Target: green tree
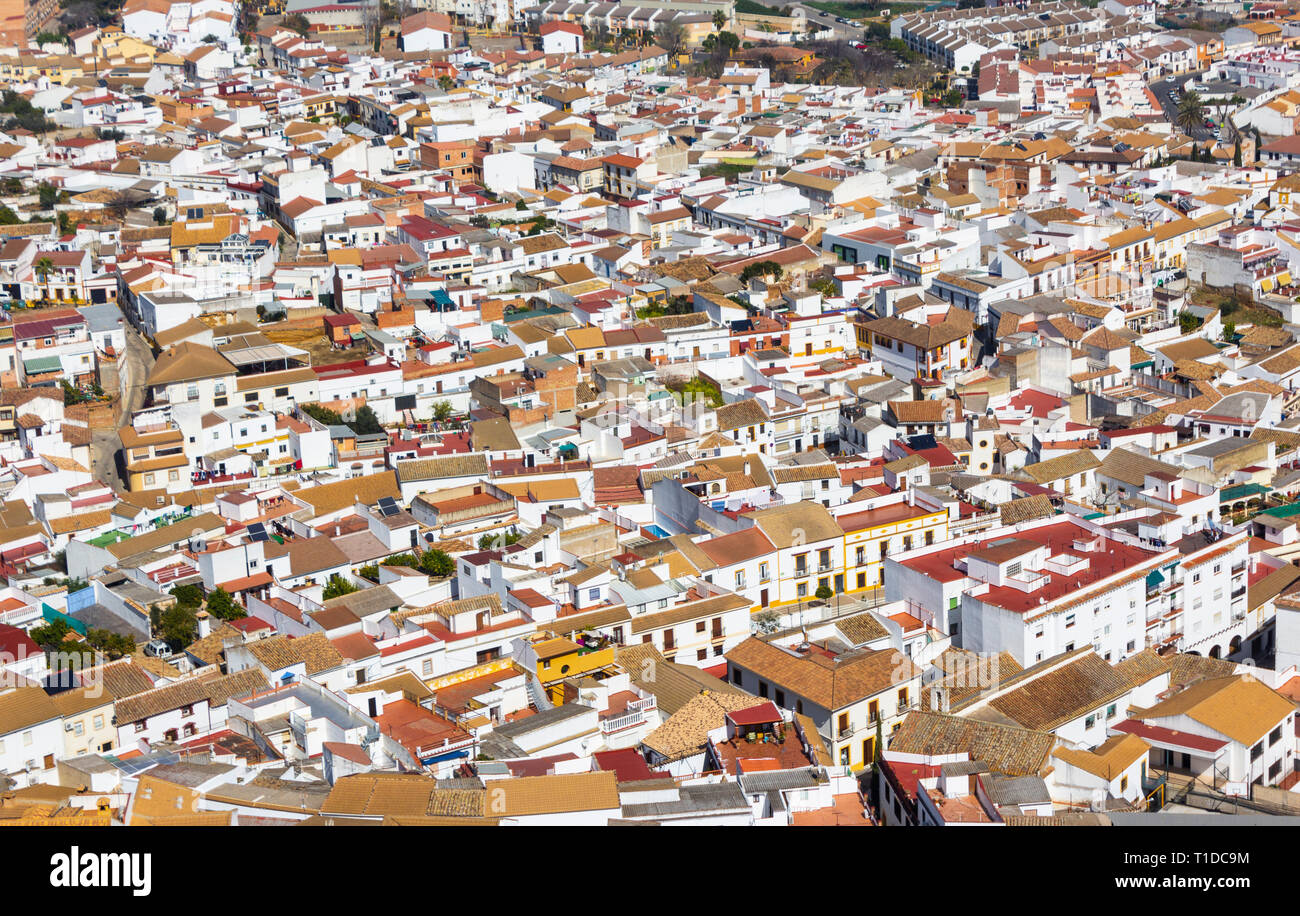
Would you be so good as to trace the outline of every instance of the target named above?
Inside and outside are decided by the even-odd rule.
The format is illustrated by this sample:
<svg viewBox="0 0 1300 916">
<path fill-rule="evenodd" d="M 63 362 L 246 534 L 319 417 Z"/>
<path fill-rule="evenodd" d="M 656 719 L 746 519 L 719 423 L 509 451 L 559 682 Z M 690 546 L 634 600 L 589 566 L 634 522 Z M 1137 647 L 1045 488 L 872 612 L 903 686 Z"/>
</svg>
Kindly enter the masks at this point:
<svg viewBox="0 0 1300 916">
<path fill-rule="evenodd" d="M 177 604 L 193 608 L 201 608 L 203 601 L 203 592 L 201 587 L 195 584 L 183 584 L 174 587 L 170 593 L 176 599 Z"/>
<path fill-rule="evenodd" d="M 68 634 L 72 632 L 72 628 L 63 618 L 55 618 L 47 623 L 33 628 L 28 633 L 29 637 L 38 645 L 46 649 L 54 649 L 60 646 Z"/>
<path fill-rule="evenodd" d="M 1235 340 L 1236 330 L 1235 321 L 1225 320 L 1222 326 L 1222 339 L 1226 342 L 1231 343 Z"/>
<path fill-rule="evenodd" d="M 197 635 L 198 623 L 194 608 L 180 605 L 175 605 L 167 610 L 157 612 L 153 621 L 155 635 L 166 642 L 173 651 L 179 651 L 192 643 Z"/>
<path fill-rule="evenodd" d="M 764 260 L 747 265 L 742 270 L 740 276 L 741 283 L 747 285 L 752 278 L 762 276 L 770 276 L 776 281 L 780 281 L 783 275 L 783 268 L 777 262 L 770 260 Z"/>
<path fill-rule="evenodd" d="M 713 25 L 716 31 L 721 32 L 727 24 L 728 18 L 726 13 L 719 9 L 714 11 L 712 18 Z"/>
<path fill-rule="evenodd" d="M 154 209 L 152 215 L 156 224 L 161 226 L 167 223 L 166 209 L 160 206 Z"/>
<path fill-rule="evenodd" d="M 345 425 L 343 419 L 340 414 L 319 404 L 312 403 L 300 405 L 301 410 L 319 422 L 328 426 Z"/>
<path fill-rule="evenodd" d="M 448 419 L 453 412 L 453 408 L 450 402 L 446 400 L 442 400 L 435 403 L 433 407 L 433 418 L 435 421 L 442 422 Z"/>
<path fill-rule="evenodd" d="M 823 584 L 818 587 L 814 594 L 814 597 L 822 601 L 827 601 L 834 597 L 834 593 L 828 585 Z"/>
<path fill-rule="evenodd" d="M 44 293 L 48 298 L 48 282 L 50 275 L 54 272 L 55 268 L 53 261 L 48 256 L 37 259 L 33 265 L 33 271 L 40 280 L 43 287 L 46 287 Z"/>
<path fill-rule="evenodd" d="M 1241 167 L 1242 163 L 1242 151 L 1240 139 L 1239 138 L 1234 142 L 1233 165 L 1236 167 Z"/>
<path fill-rule="evenodd" d="M 104 629 L 93 628 L 88 630 L 86 641 L 87 645 L 107 656 L 109 660 L 115 660 L 132 654 L 136 647 L 135 641 L 129 636 Z"/>
<path fill-rule="evenodd" d="M 438 78 L 438 86 L 445 92 L 449 92 L 455 85 L 454 79 L 447 75 L 443 75 Z"/>
<path fill-rule="evenodd" d="M 1188 92 L 1180 98 L 1175 118 L 1176 125 L 1189 131 L 1204 124 L 1206 107 L 1201 95 L 1194 90 Z"/>
<path fill-rule="evenodd" d="M 421 570 L 436 578 L 447 578 L 455 573 L 455 564 L 451 557 L 443 551 L 431 548 L 424 555 L 420 566 Z"/>
<path fill-rule="evenodd" d="M 247 616 L 245 609 L 235 601 L 231 595 L 219 586 L 208 595 L 206 609 L 210 615 L 221 620 L 233 620 L 243 618 Z"/>
<path fill-rule="evenodd" d="M 331 575 L 323 591 L 323 599 L 327 600 L 333 598 L 356 592 L 359 588 L 343 578 L 336 573 Z"/>
<path fill-rule="evenodd" d="M 284 17 L 281 21 L 281 26 L 296 32 L 302 36 L 306 36 L 310 29 L 310 23 L 304 15 L 300 13 L 295 13 Z"/>
<path fill-rule="evenodd" d="M 366 435 L 384 432 L 384 429 L 373 409 L 368 405 L 362 405 L 356 412 L 356 420 L 349 426 L 359 435 Z"/>
<path fill-rule="evenodd" d="M 479 550 L 486 550 L 501 546 L 499 547 L 509 546 L 518 542 L 521 536 L 516 530 L 510 530 L 503 533 L 501 532 L 489 533 L 482 535 L 479 539 L 478 544 Z"/>
</svg>

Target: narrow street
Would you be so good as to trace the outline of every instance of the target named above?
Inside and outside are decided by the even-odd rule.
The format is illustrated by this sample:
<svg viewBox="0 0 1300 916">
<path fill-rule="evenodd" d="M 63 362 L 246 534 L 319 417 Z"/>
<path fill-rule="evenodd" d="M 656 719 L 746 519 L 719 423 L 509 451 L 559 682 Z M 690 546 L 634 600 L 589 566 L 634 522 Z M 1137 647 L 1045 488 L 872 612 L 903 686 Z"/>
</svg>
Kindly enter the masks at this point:
<svg viewBox="0 0 1300 916">
<path fill-rule="evenodd" d="M 1178 104 L 1171 96 L 1171 91 L 1175 90 L 1182 91 L 1184 85 L 1198 77 L 1200 73 L 1189 73 L 1152 82 L 1149 87 L 1159 103 L 1167 120 L 1172 124 L 1177 124 Z M 1201 123 L 1188 130 L 1184 128 L 1195 141 L 1202 143 L 1213 139 L 1213 132 Z"/>
</svg>

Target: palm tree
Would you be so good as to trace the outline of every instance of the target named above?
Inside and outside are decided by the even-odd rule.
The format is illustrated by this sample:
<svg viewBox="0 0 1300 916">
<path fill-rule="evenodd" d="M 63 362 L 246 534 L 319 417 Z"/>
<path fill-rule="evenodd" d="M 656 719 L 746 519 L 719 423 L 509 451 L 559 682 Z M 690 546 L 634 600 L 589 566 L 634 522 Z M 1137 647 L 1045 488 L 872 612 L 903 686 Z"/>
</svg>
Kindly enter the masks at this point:
<svg viewBox="0 0 1300 916">
<path fill-rule="evenodd" d="M 42 298 L 47 301 L 50 299 L 48 283 L 50 275 L 55 272 L 55 266 L 52 260 L 48 257 L 40 257 L 33 265 L 33 270 L 41 282 L 42 288 Z"/>
<path fill-rule="evenodd" d="M 712 16 L 712 21 L 716 31 L 720 31 L 726 26 L 728 19 L 726 13 L 719 9 L 714 12 Z"/>
<path fill-rule="evenodd" d="M 1205 119 L 1205 105 L 1200 95 L 1194 91 L 1188 91 L 1179 102 L 1176 117 L 1176 123 L 1180 127 L 1191 130 L 1202 125 Z"/>
</svg>

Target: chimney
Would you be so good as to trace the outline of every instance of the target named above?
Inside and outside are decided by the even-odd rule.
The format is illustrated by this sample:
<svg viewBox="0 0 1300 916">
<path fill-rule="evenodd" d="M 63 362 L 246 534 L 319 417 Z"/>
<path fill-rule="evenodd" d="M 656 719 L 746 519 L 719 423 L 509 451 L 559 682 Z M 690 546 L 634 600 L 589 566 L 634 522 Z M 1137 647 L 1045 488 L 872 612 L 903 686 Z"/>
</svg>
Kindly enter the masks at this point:
<svg viewBox="0 0 1300 916">
<path fill-rule="evenodd" d="M 201 610 L 196 615 L 197 622 L 198 626 L 197 635 L 199 639 L 207 637 L 211 632 L 211 618 L 207 611 Z"/>
</svg>

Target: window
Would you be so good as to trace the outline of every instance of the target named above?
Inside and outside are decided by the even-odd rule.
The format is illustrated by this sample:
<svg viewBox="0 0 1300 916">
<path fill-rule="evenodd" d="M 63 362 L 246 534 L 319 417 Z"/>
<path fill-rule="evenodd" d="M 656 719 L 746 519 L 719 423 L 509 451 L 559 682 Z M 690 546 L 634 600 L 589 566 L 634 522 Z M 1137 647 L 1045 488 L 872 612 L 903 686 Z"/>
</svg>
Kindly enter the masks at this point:
<svg viewBox="0 0 1300 916">
<path fill-rule="evenodd" d="M 1269 733 L 1269 746 L 1271 747 L 1280 741 L 1282 733 L 1282 727 L 1279 726 Z"/>
<path fill-rule="evenodd" d="M 1128 776 L 1124 775 L 1121 779 L 1120 787 L 1122 792 L 1126 791 L 1128 787 Z"/>
<path fill-rule="evenodd" d="M 422 665 L 422 674 L 425 676 L 431 676 L 433 672 L 433 663 L 431 659 L 424 659 Z"/>
<path fill-rule="evenodd" d="M 1106 716 L 1107 720 L 1111 719 L 1115 717 L 1117 713 L 1117 704 L 1112 704 L 1107 707 Z"/>
<path fill-rule="evenodd" d="M 1262 756 L 1264 749 L 1264 743 L 1261 741 L 1251 748 L 1250 755 L 1251 761 L 1257 760 Z"/>
<path fill-rule="evenodd" d="M 280 387 L 275 389 L 274 393 L 275 397 L 281 398 L 288 397 L 289 391 L 288 386 L 284 387 Z"/>
<path fill-rule="evenodd" d="M 879 704 L 877 700 L 870 700 L 868 708 L 868 724 L 871 725 L 875 724 L 879 718 Z"/>
<path fill-rule="evenodd" d="M 838 732 L 842 734 L 849 731 L 849 715 L 846 713 L 841 713 L 838 718 Z"/>
<path fill-rule="evenodd" d="M 138 733 L 145 731 L 146 727 L 145 721 L 135 722 L 135 732 Z"/>
<path fill-rule="evenodd" d="M 760 681 L 759 684 L 759 696 L 763 698 L 768 698 L 768 686 L 766 682 Z"/>
<path fill-rule="evenodd" d="M 783 690 L 777 689 L 775 692 L 775 701 L 777 706 L 784 707 L 786 704 L 786 698 Z"/>
<path fill-rule="evenodd" d="M 706 625 L 705 621 L 701 620 L 696 622 L 695 632 L 699 633 L 703 633 L 706 629 Z"/>
<path fill-rule="evenodd" d="M 104 725 L 104 718 L 102 715 L 98 715 L 93 718 L 93 728 L 97 730 L 102 729 Z M 0 752 L 2 752 L 2 748 L 0 748 Z"/>
<path fill-rule="evenodd" d="M 707 659 L 707 649 L 702 648 L 702 649 L 697 650 L 697 656 L 696 654 L 697 661 L 702 661 Z"/>
<path fill-rule="evenodd" d="M 588 590 L 588 596 L 589 600 L 599 600 L 600 596 L 600 588 L 592 588 Z"/>
<path fill-rule="evenodd" d="M 742 672 L 738 669 L 733 669 L 732 674 L 732 680 L 733 684 L 738 685 L 742 685 Z"/>
<path fill-rule="evenodd" d="M 1065 622 L 1065 628 L 1072 628 L 1075 624 L 1075 613 L 1071 613 L 1066 615 Z"/>
<path fill-rule="evenodd" d="M 905 709 L 908 705 L 909 696 L 908 694 L 908 690 L 905 686 L 898 691 L 898 709 Z"/>
<path fill-rule="evenodd" d="M 796 587 L 796 593 L 798 598 L 805 598 L 808 594 L 808 582 L 799 582 Z"/>
<path fill-rule="evenodd" d="M 1094 727 L 1096 723 L 1097 717 L 1095 714 L 1086 717 L 1085 722 L 1085 728 L 1090 729 Z"/>
<path fill-rule="evenodd" d="M 75 735 L 80 736 L 84 733 L 84 727 L 82 721 L 77 721 L 73 727 L 73 731 Z"/>
<path fill-rule="evenodd" d="M 769 566 L 767 562 L 761 562 L 759 566 L 759 577 L 761 582 L 767 582 L 769 579 Z"/>
<path fill-rule="evenodd" d="M 30 730 L 24 732 L 22 738 L 24 747 L 29 746 L 33 744 L 33 732 Z"/>
<path fill-rule="evenodd" d="M 858 573 L 856 579 L 856 588 L 860 589 L 864 589 L 866 586 L 866 573 Z"/>
</svg>

